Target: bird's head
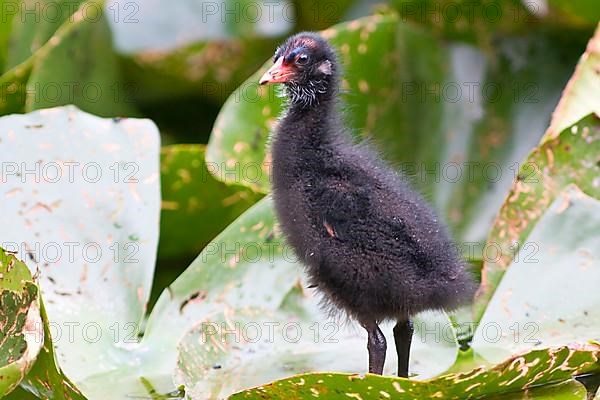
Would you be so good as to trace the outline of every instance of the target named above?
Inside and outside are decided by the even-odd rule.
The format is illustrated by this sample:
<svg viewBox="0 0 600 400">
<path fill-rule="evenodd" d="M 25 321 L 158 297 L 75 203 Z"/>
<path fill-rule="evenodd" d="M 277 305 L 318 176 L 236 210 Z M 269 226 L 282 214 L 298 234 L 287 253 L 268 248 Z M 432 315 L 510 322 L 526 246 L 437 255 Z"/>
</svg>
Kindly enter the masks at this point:
<svg viewBox="0 0 600 400">
<path fill-rule="evenodd" d="M 336 74 L 337 62 L 335 54 L 328 42 L 316 34 L 309 32 L 303 32 L 290 37 L 276 50 L 271 68 L 261 77 L 259 83 L 262 85 L 270 83 L 285 83 L 286 91 L 292 104 L 298 104 L 305 106 L 316 104 L 322 97 L 333 89 Z"/>
</svg>

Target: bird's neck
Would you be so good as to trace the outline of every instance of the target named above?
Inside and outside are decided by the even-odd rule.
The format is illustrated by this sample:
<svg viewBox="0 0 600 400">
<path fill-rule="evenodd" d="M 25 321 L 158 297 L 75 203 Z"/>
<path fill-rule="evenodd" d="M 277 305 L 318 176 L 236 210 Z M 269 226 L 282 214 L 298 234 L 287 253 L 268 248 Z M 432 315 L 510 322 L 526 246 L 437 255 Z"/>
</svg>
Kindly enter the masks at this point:
<svg viewBox="0 0 600 400">
<path fill-rule="evenodd" d="M 337 110 L 337 94 L 335 90 L 336 86 L 330 86 L 329 90 L 319 96 L 318 101 L 307 105 L 290 101 L 288 108 L 284 115 L 279 122 L 272 143 L 271 148 L 274 188 L 286 187 L 297 178 L 298 174 L 305 173 L 312 168 L 319 168 L 320 164 L 327 161 L 335 150 L 335 146 L 343 132 L 340 115 Z"/>
<path fill-rule="evenodd" d="M 275 191 L 287 188 L 297 180 L 300 175 L 306 174 L 315 169 L 322 170 L 322 164 L 328 162 L 336 150 L 335 144 L 341 134 L 339 118 L 334 101 L 324 101 L 313 107 L 295 107 L 291 105 L 282 119 L 280 120 L 271 144 L 271 148 L 273 179 L 273 187 Z"/>
<path fill-rule="evenodd" d="M 280 122 L 279 135 L 298 143 L 314 146 L 332 139 L 332 135 L 340 134 L 340 130 L 336 128 L 339 123 L 339 115 L 336 108 L 338 90 L 335 77 L 324 80 L 320 86 L 316 84 L 301 88 L 287 85 L 286 90 L 289 100 L 287 112 Z"/>
<path fill-rule="evenodd" d="M 312 147 L 319 147 L 323 144 L 332 140 L 334 136 L 339 134 L 339 130 L 334 128 L 339 124 L 339 116 L 336 109 L 334 99 L 322 99 L 321 101 L 309 106 L 291 103 L 283 118 L 279 122 L 279 127 L 276 132 L 275 141 L 282 146 L 286 146 L 290 148 L 301 148 L 306 150 Z"/>
</svg>

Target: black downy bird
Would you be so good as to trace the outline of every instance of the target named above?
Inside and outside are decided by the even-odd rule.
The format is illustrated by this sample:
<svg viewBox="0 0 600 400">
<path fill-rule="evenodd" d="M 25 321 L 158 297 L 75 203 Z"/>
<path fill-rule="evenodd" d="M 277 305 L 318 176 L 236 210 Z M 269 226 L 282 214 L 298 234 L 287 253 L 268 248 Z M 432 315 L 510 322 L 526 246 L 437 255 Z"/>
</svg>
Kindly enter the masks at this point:
<svg viewBox="0 0 600 400">
<path fill-rule="evenodd" d="M 398 321 L 393 330 L 398 358 L 398 375 L 407 377 L 411 342 L 413 331 L 411 316 L 426 309 L 451 310 L 467 302 L 474 292 L 474 284 L 444 226 L 423 198 L 410 188 L 406 180 L 383 161 L 368 145 L 354 143 L 342 120 L 338 107 L 339 65 L 333 48 L 316 33 L 304 32 L 290 37 L 275 51 L 274 64 L 260 79 L 260 84 L 283 83 L 288 101 L 288 108 L 280 120 L 272 142 L 273 194 L 276 214 L 285 237 L 307 269 L 310 284 L 322 293 L 325 304 L 333 312 L 341 311 L 361 324 L 368 333 L 369 373 L 382 374 L 386 351 L 386 340 L 378 325 L 382 321 L 391 319 Z"/>
</svg>

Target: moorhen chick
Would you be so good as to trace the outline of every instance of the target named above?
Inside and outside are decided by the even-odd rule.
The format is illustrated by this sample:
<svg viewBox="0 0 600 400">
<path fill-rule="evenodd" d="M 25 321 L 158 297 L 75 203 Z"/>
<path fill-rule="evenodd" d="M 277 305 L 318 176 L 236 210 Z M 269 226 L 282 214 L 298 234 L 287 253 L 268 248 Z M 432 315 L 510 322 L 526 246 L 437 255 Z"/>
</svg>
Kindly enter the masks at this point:
<svg viewBox="0 0 600 400">
<path fill-rule="evenodd" d="M 273 196 L 277 218 L 285 237 L 307 270 L 310 284 L 323 294 L 324 303 L 331 312 L 341 311 L 361 324 L 368 332 L 369 373 L 382 374 L 386 351 L 386 340 L 378 325 L 381 321 L 393 319 L 397 322 L 393 330 L 398 356 L 398 375 L 407 377 L 410 347 L 413 329 L 410 317 L 424 310 L 451 310 L 465 303 L 474 293 L 474 284 L 445 228 L 426 201 L 410 187 L 406 180 L 383 161 L 376 152 L 364 143 L 354 144 L 338 110 L 339 65 L 334 51 L 327 41 L 314 33 L 304 32 L 290 37 L 275 51 L 274 64 L 260 79 L 260 84 L 283 83 L 288 106 L 276 129 L 272 143 Z"/>
</svg>

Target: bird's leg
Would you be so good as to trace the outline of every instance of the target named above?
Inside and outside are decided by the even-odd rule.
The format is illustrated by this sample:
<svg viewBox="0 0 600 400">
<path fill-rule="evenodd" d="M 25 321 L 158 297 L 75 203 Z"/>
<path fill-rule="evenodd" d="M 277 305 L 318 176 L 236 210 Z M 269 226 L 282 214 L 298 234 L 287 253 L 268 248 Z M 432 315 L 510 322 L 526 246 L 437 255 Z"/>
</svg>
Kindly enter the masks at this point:
<svg viewBox="0 0 600 400">
<path fill-rule="evenodd" d="M 409 319 L 398 321 L 393 330 L 393 331 L 398 359 L 398 377 L 408 377 L 409 360 L 412 337 L 414 331 L 412 321 Z"/>
<path fill-rule="evenodd" d="M 375 321 L 371 321 L 367 323 L 363 323 L 362 326 L 367 330 L 368 336 L 368 340 L 367 347 L 369 355 L 369 373 L 382 375 L 386 354 L 387 345 L 385 337 Z"/>
</svg>

